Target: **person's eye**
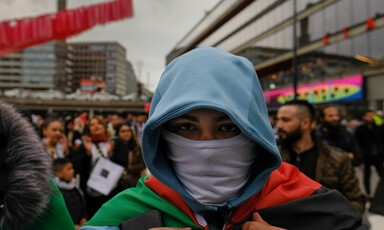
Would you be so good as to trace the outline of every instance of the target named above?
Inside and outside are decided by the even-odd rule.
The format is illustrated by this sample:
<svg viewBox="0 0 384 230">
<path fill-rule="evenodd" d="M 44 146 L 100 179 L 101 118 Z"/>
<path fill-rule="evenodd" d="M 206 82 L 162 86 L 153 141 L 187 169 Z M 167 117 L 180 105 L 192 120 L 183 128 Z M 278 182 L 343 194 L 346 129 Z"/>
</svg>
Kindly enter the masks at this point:
<svg viewBox="0 0 384 230">
<path fill-rule="evenodd" d="M 187 123 L 183 124 L 176 125 L 176 130 L 187 131 L 194 130 L 196 129 L 194 125 Z"/>
<path fill-rule="evenodd" d="M 234 124 L 224 124 L 226 125 L 222 125 L 220 128 L 220 131 L 224 132 L 233 133 L 240 133 L 240 129 Z"/>
</svg>

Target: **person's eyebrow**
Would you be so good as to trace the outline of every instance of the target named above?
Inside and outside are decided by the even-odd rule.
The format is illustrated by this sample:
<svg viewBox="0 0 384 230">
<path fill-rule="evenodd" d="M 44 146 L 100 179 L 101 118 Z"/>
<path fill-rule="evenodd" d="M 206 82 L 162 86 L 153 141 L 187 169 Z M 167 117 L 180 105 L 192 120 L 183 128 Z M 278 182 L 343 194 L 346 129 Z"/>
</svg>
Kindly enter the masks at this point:
<svg viewBox="0 0 384 230">
<path fill-rule="evenodd" d="M 199 119 L 196 117 L 185 114 L 183 115 L 182 115 L 174 119 L 183 119 L 195 122 L 199 122 Z M 229 115 L 224 115 L 217 117 L 213 120 L 216 122 L 221 122 L 231 120 L 228 116 Z"/>
<path fill-rule="evenodd" d="M 228 115 L 222 115 L 224 116 L 220 116 L 216 118 L 215 117 L 215 122 L 221 122 L 231 120 Z"/>
<path fill-rule="evenodd" d="M 195 117 L 189 115 L 183 114 L 185 115 L 182 115 L 174 119 L 182 119 L 191 121 L 195 122 L 199 122 L 199 119 Z"/>
</svg>

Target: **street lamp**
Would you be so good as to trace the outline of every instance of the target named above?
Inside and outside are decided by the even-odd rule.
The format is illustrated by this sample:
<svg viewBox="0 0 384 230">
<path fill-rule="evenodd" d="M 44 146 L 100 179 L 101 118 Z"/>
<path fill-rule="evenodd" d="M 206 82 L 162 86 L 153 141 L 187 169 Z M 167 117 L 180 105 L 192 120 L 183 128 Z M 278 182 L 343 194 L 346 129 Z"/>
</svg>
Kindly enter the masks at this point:
<svg viewBox="0 0 384 230">
<path fill-rule="evenodd" d="M 297 98 L 297 74 L 298 76 L 297 69 L 297 43 L 296 32 L 297 28 L 296 24 L 297 20 L 296 5 L 296 0 L 293 0 L 293 57 L 292 61 L 293 73 L 293 77 L 294 99 L 295 101 Z"/>
</svg>

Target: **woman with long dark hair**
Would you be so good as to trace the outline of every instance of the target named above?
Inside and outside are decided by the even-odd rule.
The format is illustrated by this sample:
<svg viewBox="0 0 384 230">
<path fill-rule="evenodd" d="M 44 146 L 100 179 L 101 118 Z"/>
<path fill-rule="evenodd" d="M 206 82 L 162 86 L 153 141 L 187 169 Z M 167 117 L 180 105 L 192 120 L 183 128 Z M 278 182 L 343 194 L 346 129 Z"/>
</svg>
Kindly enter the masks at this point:
<svg viewBox="0 0 384 230">
<path fill-rule="evenodd" d="M 115 142 L 114 146 L 113 155 L 111 159 L 114 162 L 124 167 L 125 170 L 119 184 L 119 190 L 135 186 L 137 182 L 140 177 L 141 173 L 145 168 L 145 164 L 142 156 L 141 147 L 136 135 L 133 129 L 127 124 L 122 124 L 116 127 L 116 133 L 118 138 Z"/>
<path fill-rule="evenodd" d="M 12 106 L 6 103 L 0 102 L 0 131 L 1 135 L 0 154 L 0 229 L 5 230 L 31 230 L 35 229 L 76 230 L 69 214 L 62 195 L 53 181 L 52 164 L 52 159 L 51 154 L 47 152 L 35 130 L 27 120 Z"/>
<path fill-rule="evenodd" d="M 94 167 L 99 159 L 102 158 L 110 159 L 112 155 L 113 146 L 113 142 L 109 141 L 108 140 L 106 123 L 102 117 L 96 116 L 88 121 L 85 128 L 85 132 L 82 138 L 82 143 L 76 152 L 76 171 L 80 173 L 80 186 L 83 191 L 85 191 L 85 194 L 87 206 L 87 212 L 90 218 L 97 211 L 99 207 L 111 197 L 109 196 L 105 196 L 87 187 L 87 182 Z"/>
<path fill-rule="evenodd" d="M 65 118 L 64 133 L 67 139 L 69 149 L 72 150 L 76 150 L 81 144 L 82 143 L 81 138 L 82 134 L 76 129 L 75 130 L 75 125 L 74 118 L 70 117 Z"/>
<path fill-rule="evenodd" d="M 41 129 L 42 131 L 43 143 L 49 153 L 51 153 L 53 159 L 70 157 L 69 156 L 70 150 L 69 152 L 68 146 L 67 139 L 63 132 L 63 123 L 57 118 L 47 118 L 42 125 Z"/>
</svg>

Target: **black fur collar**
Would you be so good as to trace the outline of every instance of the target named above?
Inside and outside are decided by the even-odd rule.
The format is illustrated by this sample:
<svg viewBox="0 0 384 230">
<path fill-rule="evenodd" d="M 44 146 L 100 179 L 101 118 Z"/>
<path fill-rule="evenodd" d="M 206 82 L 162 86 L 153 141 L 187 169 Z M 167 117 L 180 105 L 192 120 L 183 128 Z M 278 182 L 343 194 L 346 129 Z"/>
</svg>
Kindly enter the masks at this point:
<svg viewBox="0 0 384 230">
<path fill-rule="evenodd" d="M 27 120 L 22 117 L 13 107 L 5 103 L 0 102 L 0 161 L 0 172 L 8 178 L 0 198 L 1 205 L 4 205 L 0 209 L 0 228 L 13 229 L 24 228 L 33 222 L 47 207 L 49 203 L 49 199 L 52 189 L 49 181 L 52 177 L 51 162 L 51 158 L 42 144 L 40 139 Z"/>
</svg>

